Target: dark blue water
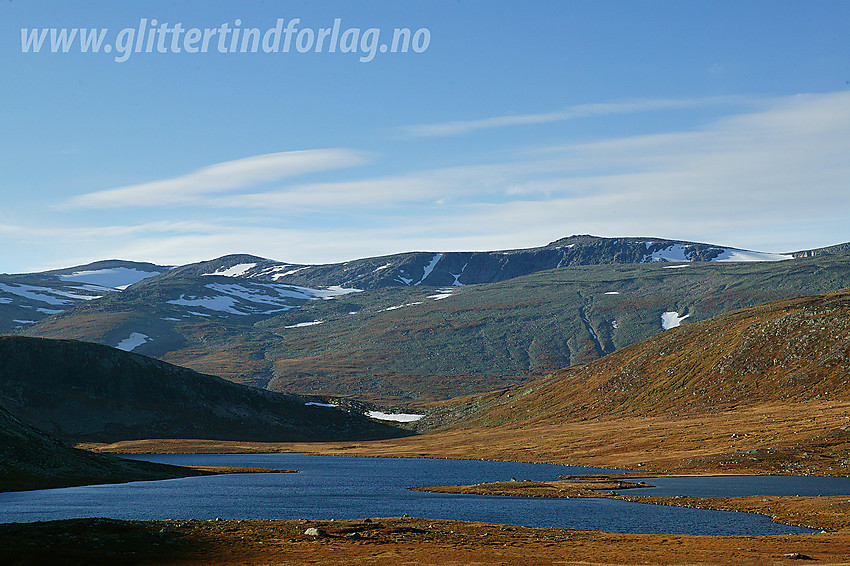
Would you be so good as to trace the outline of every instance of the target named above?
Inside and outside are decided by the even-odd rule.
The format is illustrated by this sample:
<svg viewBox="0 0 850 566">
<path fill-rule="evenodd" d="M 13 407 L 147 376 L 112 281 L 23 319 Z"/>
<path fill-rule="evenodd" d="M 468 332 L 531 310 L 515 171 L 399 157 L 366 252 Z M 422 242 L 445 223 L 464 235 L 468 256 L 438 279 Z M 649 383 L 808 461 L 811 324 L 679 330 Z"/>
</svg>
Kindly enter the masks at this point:
<svg viewBox="0 0 850 566">
<path fill-rule="evenodd" d="M 628 494 L 660 496 L 731 497 L 751 496 L 822 496 L 850 494 L 850 478 L 842 477 L 793 476 L 715 476 L 711 477 L 667 477 L 642 479 L 633 481 L 643 481 L 655 487 L 618 492 Z"/>
<path fill-rule="evenodd" d="M 558 499 L 436 494 L 410 491 L 408 487 L 439 484 L 469 484 L 516 479 L 551 480 L 560 475 L 598 473 L 613 470 L 505 462 L 422 459 L 389 459 L 309 456 L 300 454 L 255 454 L 247 455 L 160 455 L 143 457 L 148 460 L 175 464 L 230 465 L 299 469 L 298 474 L 238 474 L 0 494 L 0 522 L 24 522 L 79 517 L 107 517 L 123 519 L 302 519 L 321 520 L 410 515 L 424 518 L 465 520 L 527 526 L 596 529 L 615 532 L 645 533 L 733 535 L 755 535 L 809 532 L 805 529 L 775 524 L 762 515 L 649 505 L 606 499 Z M 831 486 L 844 494 L 850 493 L 849 484 Z"/>
</svg>

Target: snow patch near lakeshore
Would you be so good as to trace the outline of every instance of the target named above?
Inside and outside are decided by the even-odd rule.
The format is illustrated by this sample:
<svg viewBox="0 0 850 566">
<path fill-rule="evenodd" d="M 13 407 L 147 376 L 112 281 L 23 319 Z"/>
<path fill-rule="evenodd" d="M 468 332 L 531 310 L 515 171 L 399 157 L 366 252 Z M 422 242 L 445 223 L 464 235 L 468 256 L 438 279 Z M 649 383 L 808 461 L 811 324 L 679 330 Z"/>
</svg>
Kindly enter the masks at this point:
<svg viewBox="0 0 850 566">
<path fill-rule="evenodd" d="M 661 325 L 664 330 L 668 330 L 672 328 L 678 327 L 682 321 L 690 316 L 690 314 L 686 314 L 682 316 L 679 315 L 677 311 L 668 311 L 661 314 Z"/>
<path fill-rule="evenodd" d="M 364 414 L 371 418 L 378 420 L 398 422 L 414 422 L 421 419 L 426 415 L 420 414 L 396 413 L 385 413 L 381 411 L 369 411 Z"/>
<path fill-rule="evenodd" d="M 680 268 L 689 267 L 689 264 L 676 264 L 678 265 L 664 266 L 663 269 L 676 269 Z"/>
<path fill-rule="evenodd" d="M 136 332 L 132 332 L 129 337 L 123 340 L 117 344 L 116 348 L 122 350 L 129 352 L 151 340 L 150 337 L 144 334 Z"/>
<path fill-rule="evenodd" d="M 313 406 L 331 408 L 338 408 L 338 405 L 334 404 L 327 403 L 313 402 L 307 402 L 306 401 L 305 406 Z"/>
<path fill-rule="evenodd" d="M 621 293 L 617 291 L 610 291 L 603 294 L 608 295 L 618 295 Z"/>
</svg>

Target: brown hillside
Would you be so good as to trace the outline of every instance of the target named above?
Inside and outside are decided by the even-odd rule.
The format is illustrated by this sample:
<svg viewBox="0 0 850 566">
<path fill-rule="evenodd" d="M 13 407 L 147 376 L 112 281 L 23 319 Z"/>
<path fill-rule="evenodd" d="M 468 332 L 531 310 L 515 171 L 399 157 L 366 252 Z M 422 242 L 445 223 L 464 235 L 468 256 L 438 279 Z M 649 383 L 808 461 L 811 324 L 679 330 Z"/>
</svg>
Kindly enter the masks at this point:
<svg viewBox="0 0 850 566">
<path fill-rule="evenodd" d="M 669 330 L 583 366 L 564 369 L 525 387 L 469 398 L 437 414 L 432 422 L 497 425 L 526 421 L 533 422 L 581 420 L 606 416 L 711 413 L 769 402 L 850 401 L 850 290 L 835 293 L 768 303 Z"/>
</svg>

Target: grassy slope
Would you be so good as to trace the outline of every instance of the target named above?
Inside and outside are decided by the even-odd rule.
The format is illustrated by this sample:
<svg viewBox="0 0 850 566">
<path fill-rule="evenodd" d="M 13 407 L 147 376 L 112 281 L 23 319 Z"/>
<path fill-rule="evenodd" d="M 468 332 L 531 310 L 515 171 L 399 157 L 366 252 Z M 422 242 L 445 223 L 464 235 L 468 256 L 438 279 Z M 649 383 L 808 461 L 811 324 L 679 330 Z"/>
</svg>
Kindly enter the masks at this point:
<svg viewBox="0 0 850 566">
<path fill-rule="evenodd" d="M 567 368 L 529 386 L 476 398 L 477 411 L 463 415 L 466 424 L 485 421 L 492 425 L 528 420 L 528 412 L 534 415 L 530 420 L 543 422 L 596 418 L 601 416 L 709 413 L 765 403 L 803 403 L 810 400 L 848 402 L 850 395 L 850 291 L 779 301 L 748 308 L 670 330 L 581 367 Z"/>
</svg>

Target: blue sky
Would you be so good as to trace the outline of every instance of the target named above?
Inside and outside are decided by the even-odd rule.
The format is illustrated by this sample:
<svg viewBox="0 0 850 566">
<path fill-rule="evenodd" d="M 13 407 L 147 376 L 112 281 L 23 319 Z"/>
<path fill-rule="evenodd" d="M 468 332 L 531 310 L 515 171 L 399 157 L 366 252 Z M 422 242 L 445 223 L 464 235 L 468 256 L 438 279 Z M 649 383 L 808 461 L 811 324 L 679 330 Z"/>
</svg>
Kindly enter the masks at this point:
<svg viewBox="0 0 850 566">
<path fill-rule="evenodd" d="M 250 253 L 290 262 L 321 263 L 410 250 L 486 250 L 542 245 L 570 234 L 667 237 L 779 252 L 850 242 L 850 2 L 610 2 L 558 1 L 529 3 L 455 0 L 375 2 L 49 2 L 12 0 L 0 7 L 0 272 L 23 272 L 111 258 L 179 264 L 235 253 Z M 330 29 L 338 18 L 341 30 L 378 28 L 385 44 L 397 27 L 428 31 L 428 45 L 419 52 L 369 54 L 368 41 L 353 52 L 287 52 L 218 52 L 214 37 L 207 53 L 134 52 L 118 63 L 117 35 L 126 28 L 137 30 L 142 19 L 184 28 L 257 28 L 262 33 L 298 18 L 293 31 Z M 66 53 L 22 52 L 21 28 L 105 28 L 112 53 L 81 53 L 77 43 Z"/>
</svg>

